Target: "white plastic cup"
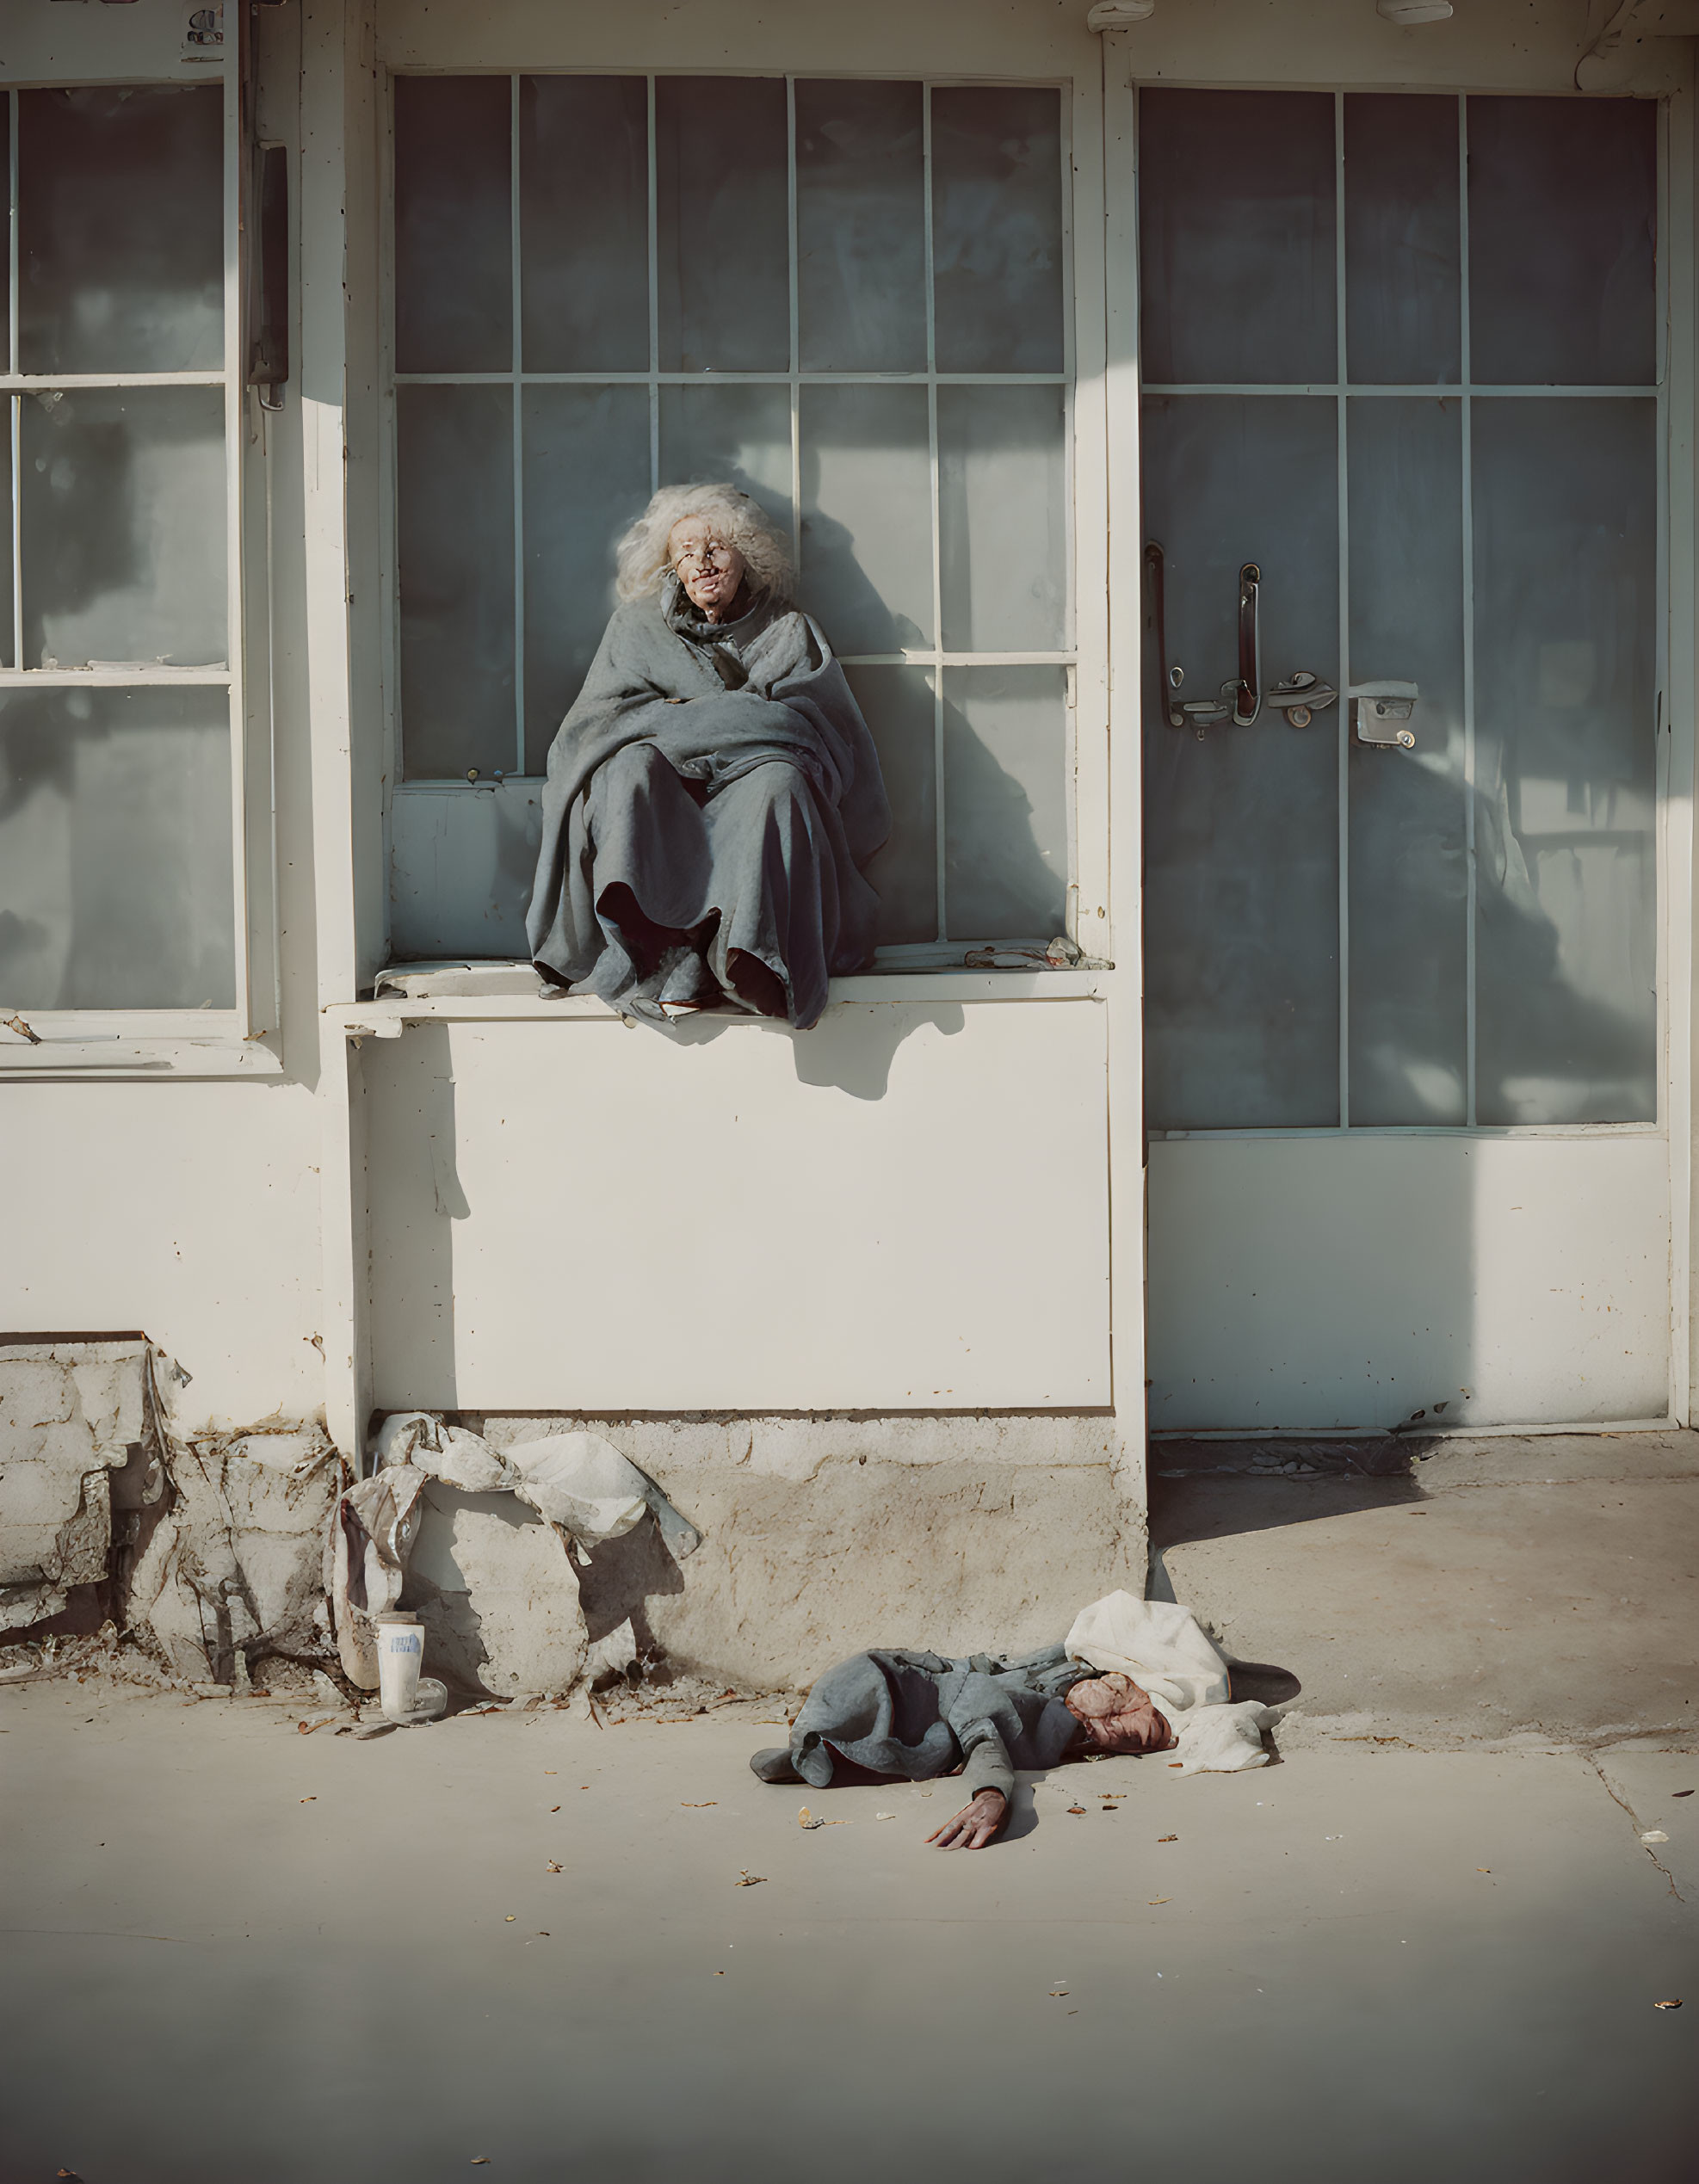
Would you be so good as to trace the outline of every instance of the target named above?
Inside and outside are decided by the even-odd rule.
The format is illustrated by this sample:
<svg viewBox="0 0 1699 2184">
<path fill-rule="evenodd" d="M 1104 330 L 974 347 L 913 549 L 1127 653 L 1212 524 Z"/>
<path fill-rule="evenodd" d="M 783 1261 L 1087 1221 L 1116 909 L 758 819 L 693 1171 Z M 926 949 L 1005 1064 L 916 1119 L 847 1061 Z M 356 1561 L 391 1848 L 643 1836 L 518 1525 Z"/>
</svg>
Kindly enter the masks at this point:
<svg viewBox="0 0 1699 2184">
<path fill-rule="evenodd" d="M 380 1709 L 386 1718 L 401 1723 L 408 1720 L 417 1706 L 423 1653 L 423 1632 L 416 1615 L 390 1612 L 376 1618 Z"/>
</svg>

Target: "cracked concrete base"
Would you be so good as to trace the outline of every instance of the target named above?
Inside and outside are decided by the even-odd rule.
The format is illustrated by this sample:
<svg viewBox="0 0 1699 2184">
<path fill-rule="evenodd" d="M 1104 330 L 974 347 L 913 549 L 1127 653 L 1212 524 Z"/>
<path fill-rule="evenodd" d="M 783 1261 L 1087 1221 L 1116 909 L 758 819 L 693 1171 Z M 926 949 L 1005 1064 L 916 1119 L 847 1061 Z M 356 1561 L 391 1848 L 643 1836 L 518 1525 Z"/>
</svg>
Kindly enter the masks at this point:
<svg viewBox="0 0 1699 2184">
<path fill-rule="evenodd" d="M 1152 1595 L 1189 1603 L 1235 1657 L 1288 1669 L 1303 1686 L 1281 1739 L 1293 1749 L 1314 1738 L 1380 1739 L 1436 1749 L 1463 1745 L 1593 1748 L 1641 1737 L 1699 1748 L 1699 1624 L 1691 1606 L 1699 1560 L 1699 1433 L 1671 1433 L 1444 1439 L 1412 1452 L 1393 1475 L 1248 1476 L 1248 1456 L 1270 1444 L 1196 1444 L 1158 1449 L 1152 1484 Z M 1171 1473 L 1206 1450 L 1208 1467 Z"/>
<path fill-rule="evenodd" d="M 873 1645 L 926 1645 L 948 1651 L 1031 1647 L 1061 1638 L 1078 1607 L 1121 1585 L 1142 1590 L 1147 1549 L 1135 1482 L 1124 1473 L 1115 1420 L 1103 1416 L 761 1418 L 732 1420 L 549 1419 L 550 1431 L 578 1425 L 602 1434 L 657 1481 L 703 1535 L 703 1544 L 681 1564 L 666 1553 L 652 1522 L 595 1552 L 579 1582 L 591 1644 L 630 1621 L 637 1647 L 748 1690 L 794 1691 L 844 1656 Z M 536 1420 L 465 1414 L 457 1418 L 502 1447 L 537 1430 Z"/>
</svg>

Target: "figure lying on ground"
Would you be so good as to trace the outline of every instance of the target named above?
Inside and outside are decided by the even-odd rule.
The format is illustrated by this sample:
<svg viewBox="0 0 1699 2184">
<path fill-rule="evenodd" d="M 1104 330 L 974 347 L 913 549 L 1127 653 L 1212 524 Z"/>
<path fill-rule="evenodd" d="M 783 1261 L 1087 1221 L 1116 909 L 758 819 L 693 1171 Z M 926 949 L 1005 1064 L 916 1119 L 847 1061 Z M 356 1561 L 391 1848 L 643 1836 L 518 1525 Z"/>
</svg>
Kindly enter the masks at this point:
<svg viewBox="0 0 1699 2184">
<path fill-rule="evenodd" d="M 924 1651 L 866 1651 L 828 1670 L 813 1686 L 793 1727 L 789 1748 L 757 1751 L 750 1762 L 757 1777 L 770 1783 L 805 1783 L 819 1789 L 849 1779 L 919 1781 L 961 1772 L 968 1802 L 927 1839 L 942 1848 L 984 1847 L 1006 1820 L 1016 1768 L 1041 1770 L 1096 1754 L 1160 1752 L 1177 1743 L 1175 1731 L 1146 1690 L 1124 1672 L 1100 1672 L 1057 1644 L 1014 1660 L 981 1654 L 955 1659 Z"/>
</svg>

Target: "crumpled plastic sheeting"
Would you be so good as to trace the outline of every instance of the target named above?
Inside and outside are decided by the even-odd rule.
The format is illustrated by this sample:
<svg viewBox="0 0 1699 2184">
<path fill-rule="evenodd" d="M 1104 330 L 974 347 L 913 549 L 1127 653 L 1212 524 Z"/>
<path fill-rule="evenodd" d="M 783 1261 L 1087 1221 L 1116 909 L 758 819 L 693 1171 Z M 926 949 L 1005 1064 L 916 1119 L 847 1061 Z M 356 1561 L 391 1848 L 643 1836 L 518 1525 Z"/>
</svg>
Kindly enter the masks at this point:
<svg viewBox="0 0 1699 2184">
<path fill-rule="evenodd" d="M 376 1436 L 375 1453 L 380 1466 L 409 1464 L 467 1492 L 510 1490 L 546 1520 L 570 1533 L 584 1547 L 593 1547 L 633 1531 L 658 1490 L 609 1441 L 586 1432 L 573 1432 L 516 1445 L 502 1453 L 470 1430 L 446 1425 L 429 1413 L 392 1414 Z"/>
<path fill-rule="evenodd" d="M 386 1418 L 373 1447 L 380 1469 L 341 1496 L 325 1540 L 324 1576 L 343 1669 L 361 1689 L 378 1687 L 374 1617 L 406 1601 L 426 1619 L 428 1649 L 455 1681 L 504 1693 L 568 1681 L 581 1671 L 587 1643 L 565 1540 L 586 1550 L 625 1536 L 653 1508 L 666 1542 L 681 1559 L 700 1544 L 700 1535 L 650 1480 L 608 1441 L 583 1431 L 548 1436 L 498 1452 L 479 1435 L 422 1411 Z M 559 1564 L 537 1539 L 506 1538 L 481 1521 L 478 1508 L 454 1498 L 508 1493 L 533 1510 L 561 1544 Z M 409 1571 L 426 1527 L 430 1527 L 429 1569 Z"/>
<path fill-rule="evenodd" d="M 315 1663 L 330 1660 L 332 1638 L 322 1581 L 322 1539 L 345 1480 L 345 1467 L 321 1427 L 309 1427 L 198 1438 L 170 1452 L 172 1503 L 152 1533 L 131 1577 L 125 1613 L 129 1626 L 149 1638 L 178 1675 L 240 1684 L 250 1664 L 275 1654 Z"/>
<path fill-rule="evenodd" d="M 120 1502 L 120 1551 L 125 1518 L 158 1502 L 164 1492 L 164 1416 L 170 1389 L 188 1378 L 165 1354 L 142 1338 L 109 1342 L 25 1342 L 0 1346 L 0 1629 L 21 1629 L 64 1612 L 72 1587 L 104 1581 L 112 1572 L 114 1473 L 123 1472 L 128 1484 Z"/>
</svg>

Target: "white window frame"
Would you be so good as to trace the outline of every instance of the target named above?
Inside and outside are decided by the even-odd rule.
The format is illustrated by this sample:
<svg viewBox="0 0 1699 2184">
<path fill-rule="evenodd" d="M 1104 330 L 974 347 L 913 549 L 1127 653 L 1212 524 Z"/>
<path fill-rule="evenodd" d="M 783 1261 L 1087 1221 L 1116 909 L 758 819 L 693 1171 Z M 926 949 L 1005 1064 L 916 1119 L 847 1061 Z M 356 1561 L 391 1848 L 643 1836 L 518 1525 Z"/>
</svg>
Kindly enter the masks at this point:
<svg viewBox="0 0 1699 2184">
<path fill-rule="evenodd" d="M 867 71 L 781 69 L 752 62 L 720 70 L 602 65 L 490 69 L 423 66 L 380 71 L 380 390 L 381 404 L 381 594 L 385 778 L 383 857 L 388 900 L 397 809 L 405 802 L 492 793 L 490 781 L 402 776 L 396 387 L 408 384 L 503 384 L 515 390 L 516 767 L 494 793 L 522 789 L 524 758 L 522 490 L 519 476 L 520 387 L 534 384 L 641 384 L 650 388 L 652 490 L 658 479 L 658 388 L 704 383 L 789 386 L 793 546 L 800 546 L 800 387 L 811 384 L 920 384 L 929 388 L 935 645 L 888 654 L 843 654 L 844 666 L 909 666 L 932 672 L 936 801 L 936 871 L 940 920 L 945 917 L 944 669 L 1038 663 L 1064 673 L 1064 764 L 1067 855 L 1063 929 L 1095 966 L 1109 954 L 1107 423 L 1103 235 L 1104 194 L 1100 79 L 1018 69 L 995 75 L 905 67 L 895 58 Z M 519 83 L 522 76 L 642 76 L 648 84 L 651 228 L 656 206 L 654 87 L 659 77 L 763 77 L 786 82 L 791 130 L 788 178 L 791 310 L 791 368 L 777 373 L 661 371 L 652 293 L 650 368 L 636 373 L 522 372 L 518 300 L 521 240 L 516 216 L 511 243 L 515 299 L 512 358 L 506 371 L 397 373 L 394 355 L 394 79 L 398 76 L 504 76 L 511 84 L 513 194 L 517 205 Z M 925 171 L 928 369 L 912 373 L 803 373 L 797 344 L 796 202 L 794 86 L 797 81 L 914 81 L 927 91 Z M 935 89 L 987 84 L 1056 90 L 1060 102 L 1064 350 L 1060 372 L 1046 373 L 939 373 L 932 355 L 930 94 Z M 939 384 L 1061 384 L 1065 407 L 1065 529 L 1068 554 L 1067 645 L 1053 651 L 961 652 L 944 650 L 938 598 L 939 526 L 936 388 Z M 952 981 L 1025 978 L 1025 972 L 963 972 L 964 952 L 981 946 L 1018 947 L 965 936 L 879 948 L 874 972 L 831 983 L 834 996 L 861 996 L 869 979 L 905 972 L 904 990 L 917 994 L 914 974 Z M 1097 990 L 1091 972 L 1037 974 L 1043 992 L 1060 995 L 1056 980 L 1069 977 L 1082 992 Z"/>
<path fill-rule="evenodd" d="M 10 621 L 13 667 L 0 669 L 0 689 L 220 687 L 230 700 L 234 1005 L 228 1009 L 29 1009 L 23 1017 L 36 1041 L 0 1027 L 0 1076 L 273 1077 L 281 1072 L 265 568 L 268 457 L 265 414 L 254 391 L 247 390 L 244 214 L 250 183 L 240 67 L 231 53 L 216 64 L 172 64 L 176 26 L 170 46 L 118 73 L 102 69 L 84 24 L 54 24 L 61 52 L 88 41 L 93 66 L 9 77 L 0 92 L 9 106 L 8 287 L 9 345 L 0 384 L 11 449 L 12 597 L 0 605 Z M 221 84 L 223 116 L 224 352 L 219 371 L 28 375 L 20 369 L 18 187 L 20 94 L 30 90 L 204 83 L 210 76 Z M 227 662 L 222 668 L 31 669 L 22 664 L 22 404 L 26 396 L 57 389 L 222 386 L 225 394 Z M 232 34 L 240 36 L 248 10 L 230 8 Z"/>
</svg>

